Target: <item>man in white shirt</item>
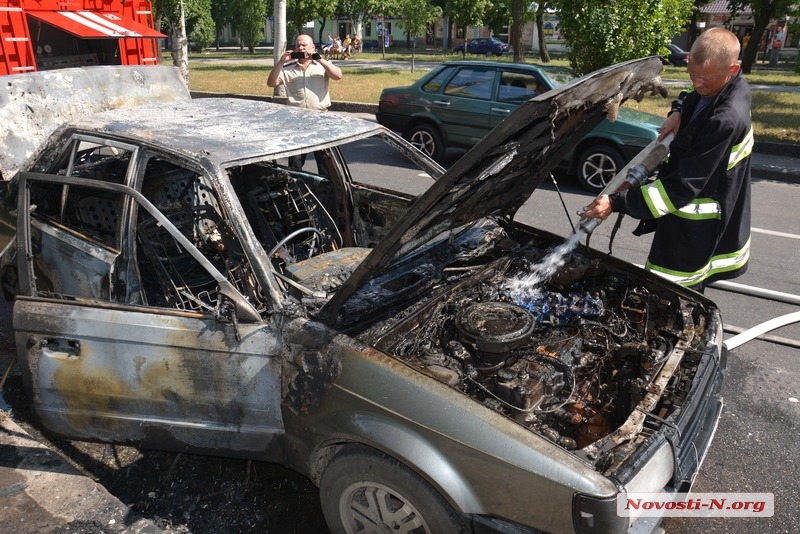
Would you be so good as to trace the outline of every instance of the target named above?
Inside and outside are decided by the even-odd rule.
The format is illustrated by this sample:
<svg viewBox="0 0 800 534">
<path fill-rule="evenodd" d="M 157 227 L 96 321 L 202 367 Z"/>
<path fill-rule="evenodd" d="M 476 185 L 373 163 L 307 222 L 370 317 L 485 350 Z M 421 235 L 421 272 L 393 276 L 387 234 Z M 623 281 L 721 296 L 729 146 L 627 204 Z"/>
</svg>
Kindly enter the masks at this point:
<svg viewBox="0 0 800 534">
<path fill-rule="evenodd" d="M 283 84 L 286 88 L 289 105 L 320 111 L 327 111 L 331 104 L 329 86 L 331 80 L 339 80 L 343 77 L 340 68 L 330 61 L 323 58 L 316 52 L 316 48 L 312 38 L 304 34 L 297 36 L 294 51 L 287 51 L 280 57 L 267 78 L 267 85 L 273 88 Z"/>
</svg>

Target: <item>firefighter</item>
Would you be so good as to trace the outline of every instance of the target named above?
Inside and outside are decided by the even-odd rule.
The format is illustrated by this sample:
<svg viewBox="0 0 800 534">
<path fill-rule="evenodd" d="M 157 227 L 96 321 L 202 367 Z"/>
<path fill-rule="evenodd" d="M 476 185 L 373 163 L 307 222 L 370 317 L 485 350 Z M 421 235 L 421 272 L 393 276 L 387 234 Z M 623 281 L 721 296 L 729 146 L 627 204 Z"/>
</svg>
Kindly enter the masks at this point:
<svg viewBox="0 0 800 534">
<path fill-rule="evenodd" d="M 750 118 L 751 94 L 738 63 L 740 43 L 734 34 L 722 28 L 713 28 L 701 34 L 690 50 L 688 69 L 694 88 L 675 102 L 661 130 L 660 139 L 672 132 L 677 135 L 670 145 L 670 155 L 660 167 L 657 180 L 640 187 L 600 196 L 585 208 L 584 216 L 604 220 L 613 212 L 628 214 L 641 220 L 634 235 L 655 232 L 646 264 L 647 268 L 677 283 L 700 291 L 713 280 L 735 278 L 745 272 L 750 253 L 750 158 L 754 142 Z"/>
</svg>

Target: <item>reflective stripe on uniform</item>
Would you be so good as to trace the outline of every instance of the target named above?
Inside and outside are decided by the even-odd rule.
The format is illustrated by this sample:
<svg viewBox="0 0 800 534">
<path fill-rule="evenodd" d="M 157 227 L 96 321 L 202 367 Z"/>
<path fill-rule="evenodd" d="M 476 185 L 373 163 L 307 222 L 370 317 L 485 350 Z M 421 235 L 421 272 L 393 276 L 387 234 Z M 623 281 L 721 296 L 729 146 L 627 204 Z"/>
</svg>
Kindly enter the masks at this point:
<svg viewBox="0 0 800 534">
<path fill-rule="evenodd" d="M 643 197 L 653 218 L 658 218 L 671 213 L 683 218 L 697 220 L 721 218 L 721 209 L 718 202 L 712 199 L 696 199 L 680 209 L 676 209 L 663 186 L 662 180 L 657 180 L 652 183 L 641 187 Z M 754 138 L 752 126 L 741 142 L 733 147 L 729 157 L 727 168 L 729 170 L 751 155 L 754 145 Z"/>
<path fill-rule="evenodd" d="M 745 244 L 739 251 L 731 253 L 718 255 L 711 258 L 708 264 L 696 271 L 692 272 L 684 272 L 670 269 L 653 264 L 648 260 L 646 263 L 646 269 L 655 273 L 671 281 L 684 286 L 692 286 L 701 282 L 711 276 L 719 273 L 732 271 L 743 267 L 749 259 L 750 253 L 750 237 Z"/>
<path fill-rule="evenodd" d="M 696 220 L 721 219 L 721 206 L 716 200 L 709 198 L 703 198 L 701 199 L 695 199 L 685 206 L 674 212 L 674 215 L 685 219 Z"/>
<path fill-rule="evenodd" d="M 729 159 L 727 169 L 730 170 L 740 162 L 751 155 L 754 145 L 754 136 L 752 126 L 743 140 L 738 144 L 733 147 Z"/>
<path fill-rule="evenodd" d="M 641 191 L 652 216 L 656 218 L 663 216 L 675 211 L 675 208 L 664 189 L 662 181 L 659 179 L 650 184 L 641 187 Z"/>
<path fill-rule="evenodd" d="M 703 198 L 695 199 L 686 205 L 680 208 L 676 208 L 669 198 L 660 179 L 650 184 L 642 187 L 641 189 L 644 199 L 653 218 L 658 218 L 666 215 L 672 213 L 682 218 L 694 220 L 717 219 L 721 219 L 721 208 L 719 204 L 716 200 L 709 198 Z"/>
</svg>

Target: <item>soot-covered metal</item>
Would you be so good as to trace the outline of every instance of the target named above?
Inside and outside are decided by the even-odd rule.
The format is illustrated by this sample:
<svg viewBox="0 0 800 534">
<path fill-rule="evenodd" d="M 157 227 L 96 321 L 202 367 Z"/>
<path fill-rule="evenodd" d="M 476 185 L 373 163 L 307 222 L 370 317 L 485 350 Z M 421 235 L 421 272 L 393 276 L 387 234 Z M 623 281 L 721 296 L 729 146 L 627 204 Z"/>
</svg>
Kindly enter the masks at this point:
<svg viewBox="0 0 800 534">
<path fill-rule="evenodd" d="M 646 283 L 591 259 L 581 251 L 572 252 L 556 276 L 521 290 L 520 285 L 548 254 L 553 244 L 545 240 L 532 240 L 527 234 L 520 243 L 490 223 L 452 239 L 452 250 L 460 249 L 462 254 L 454 254 L 438 270 L 444 278 L 437 284 L 431 283 L 431 298 L 397 313 L 401 320 L 389 318 L 376 323 L 356 337 L 402 360 L 427 375 L 461 391 L 567 449 L 582 450 L 585 457 L 607 465 L 614 459 L 604 453 L 615 445 L 637 439 L 649 427 L 656 427 L 683 402 L 698 362 L 687 352 L 666 378 L 661 371 L 677 347 L 702 338 L 705 325 L 704 310 L 692 308 L 682 297 L 651 289 Z M 382 279 L 386 287 L 397 287 L 395 304 L 402 306 L 404 291 L 394 282 L 435 263 L 432 257 L 425 254 Z M 645 422 L 635 417 L 646 406 L 654 416 Z M 380 278 L 372 289 L 391 305 L 392 295 L 374 289 L 382 284 Z M 483 247 L 462 245 L 477 242 L 476 232 L 484 235 Z M 657 406 L 650 406 L 652 394 L 658 396 Z M 464 247 L 475 254 L 463 254 Z"/>
</svg>

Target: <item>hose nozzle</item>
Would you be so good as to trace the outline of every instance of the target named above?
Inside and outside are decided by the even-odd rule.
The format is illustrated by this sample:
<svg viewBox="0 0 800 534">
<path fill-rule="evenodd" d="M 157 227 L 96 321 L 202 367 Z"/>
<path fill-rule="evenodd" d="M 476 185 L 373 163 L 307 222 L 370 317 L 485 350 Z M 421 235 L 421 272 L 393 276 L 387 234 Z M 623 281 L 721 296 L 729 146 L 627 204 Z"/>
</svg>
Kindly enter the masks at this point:
<svg viewBox="0 0 800 534">
<path fill-rule="evenodd" d="M 654 140 L 638 154 L 618 173 L 608 183 L 598 196 L 607 195 L 615 192 L 622 191 L 643 185 L 647 179 L 660 162 L 667 156 L 674 134 L 670 133 L 660 141 Z M 602 221 L 602 219 L 582 217 L 578 226 L 587 234 L 591 234 Z"/>
</svg>

